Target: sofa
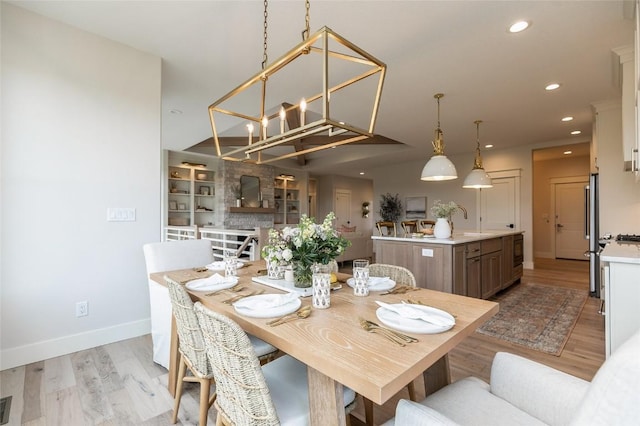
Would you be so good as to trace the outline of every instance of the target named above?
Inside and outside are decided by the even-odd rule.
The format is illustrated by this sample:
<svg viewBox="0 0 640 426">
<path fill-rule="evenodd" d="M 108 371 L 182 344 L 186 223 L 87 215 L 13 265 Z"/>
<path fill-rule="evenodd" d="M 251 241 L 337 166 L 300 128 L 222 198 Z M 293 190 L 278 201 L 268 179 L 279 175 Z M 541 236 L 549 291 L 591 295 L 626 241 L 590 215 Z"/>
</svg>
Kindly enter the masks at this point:
<svg viewBox="0 0 640 426">
<path fill-rule="evenodd" d="M 337 263 L 357 259 L 371 259 L 373 255 L 373 242 L 370 234 L 366 234 L 360 231 L 343 232 L 339 227 L 340 235 L 349 240 L 351 244 L 345 251 L 343 254 L 336 258 Z"/>
<path fill-rule="evenodd" d="M 469 377 L 446 386 L 418 403 L 401 399 L 396 408 L 395 418 L 386 422 L 384 426 L 463 425 L 577 425 L 640 425 L 640 332 L 637 332 L 614 353 L 600 368 L 591 382 L 580 379 L 536 362 L 508 353 L 497 353 L 492 364 L 490 384 L 476 378 Z"/>
</svg>

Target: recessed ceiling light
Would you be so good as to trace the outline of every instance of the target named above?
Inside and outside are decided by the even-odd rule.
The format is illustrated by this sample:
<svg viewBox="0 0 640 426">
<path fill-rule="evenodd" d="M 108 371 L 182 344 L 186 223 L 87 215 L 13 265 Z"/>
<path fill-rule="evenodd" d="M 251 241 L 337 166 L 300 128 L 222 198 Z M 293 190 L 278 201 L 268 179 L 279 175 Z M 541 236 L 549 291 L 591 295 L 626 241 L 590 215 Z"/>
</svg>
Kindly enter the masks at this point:
<svg viewBox="0 0 640 426">
<path fill-rule="evenodd" d="M 485 148 L 493 148 L 494 145 L 492 144 L 489 144 L 485 145 Z"/>
<path fill-rule="evenodd" d="M 171 109 L 170 112 L 171 114 L 175 114 L 178 115 L 184 113 L 180 110 L 176 109 Z"/>
<path fill-rule="evenodd" d="M 570 150 L 566 151 L 564 151 L 563 154 L 567 155 L 572 154 L 572 151 Z"/>
<path fill-rule="evenodd" d="M 579 130 L 575 130 L 571 132 L 571 135 L 577 135 L 581 134 L 581 131 Z"/>
<path fill-rule="evenodd" d="M 530 26 L 530 22 L 523 20 L 514 23 L 510 26 L 508 31 L 511 33 L 517 33 L 525 30 L 526 29 Z"/>
<path fill-rule="evenodd" d="M 560 85 L 559 83 L 550 83 L 552 84 L 548 84 L 545 88 L 545 90 L 550 91 L 552 91 L 557 89 L 561 86 Z"/>
<path fill-rule="evenodd" d="M 358 174 L 363 175 L 365 174 L 365 172 L 361 172 Z"/>
<path fill-rule="evenodd" d="M 561 119 L 561 121 L 566 122 L 574 120 L 572 116 L 566 116 Z"/>
</svg>

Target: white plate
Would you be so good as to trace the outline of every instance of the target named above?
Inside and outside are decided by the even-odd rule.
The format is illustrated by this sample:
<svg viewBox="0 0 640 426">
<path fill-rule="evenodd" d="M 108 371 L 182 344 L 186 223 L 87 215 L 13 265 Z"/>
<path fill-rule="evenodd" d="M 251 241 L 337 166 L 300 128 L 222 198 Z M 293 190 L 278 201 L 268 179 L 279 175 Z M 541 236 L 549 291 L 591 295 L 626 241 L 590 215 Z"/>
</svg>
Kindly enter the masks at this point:
<svg viewBox="0 0 640 426">
<path fill-rule="evenodd" d="M 249 309 L 234 305 L 234 309 L 240 314 L 248 317 L 261 318 L 270 318 L 282 316 L 296 311 L 301 305 L 301 300 L 297 298 L 285 304 L 269 308 L 257 310 L 255 309 Z M 266 294 L 264 295 L 258 295 L 246 297 L 241 301 L 245 301 L 253 299 L 258 299 L 273 296 L 272 294 Z"/>
<path fill-rule="evenodd" d="M 376 316 L 384 325 L 400 331 L 419 334 L 432 334 L 444 332 L 452 328 L 455 324 L 455 320 L 453 316 L 446 312 L 436 308 L 416 304 L 412 304 L 411 307 L 422 311 L 431 315 L 438 315 L 453 322 L 450 326 L 441 326 L 432 324 L 422 320 L 411 319 L 405 318 L 398 314 L 390 310 L 381 307 L 376 310 Z M 397 304 L 399 307 L 403 304 Z"/>
<path fill-rule="evenodd" d="M 370 291 L 381 291 L 388 290 L 396 286 L 396 282 L 390 279 L 384 280 L 378 280 L 375 285 L 371 285 L 371 276 L 369 280 L 369 285 L 368 287 Z M 350 277 L 347 281 L 348 285 L 353 288 L 355 285 L 355 279 Z"/>
<path fill-rule="evenodd" d="M 233 277 L 225 278 L 220 282 L 213 282 L 213 280 L 209 283 L 205 282 L 211 278 L 211 277 L 207 278 L 199 279 L 187 282 L 185 286 L 188 289 L 194 291 L 215 291 L 222 290 L 230 288 L 234 286 L 238 283 L 238 277 Z"/>
<path fill-rule="evenodd" d="M 215 271 L 223 271 L 225 270 L 225 266 L 224 261 L 215 261 L 205 266 L 208 270 Z M 245 262 L 238 261 L 237 264 L 237 269 L 239 269 L 245 266 Z"/>
</svg>

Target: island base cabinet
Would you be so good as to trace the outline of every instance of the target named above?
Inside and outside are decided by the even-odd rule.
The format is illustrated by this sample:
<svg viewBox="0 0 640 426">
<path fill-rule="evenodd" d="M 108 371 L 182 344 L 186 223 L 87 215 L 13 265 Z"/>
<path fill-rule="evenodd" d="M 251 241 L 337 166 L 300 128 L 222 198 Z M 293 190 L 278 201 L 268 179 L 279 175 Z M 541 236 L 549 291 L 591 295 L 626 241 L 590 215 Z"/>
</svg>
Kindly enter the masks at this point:
<svg viewBox="0 0 640 426">
<path fill-rule="evenodd" d="M 452 271 L 452 264 L 451 247 L 421 244 L 411 245 L 411 267 L 409 269 L 413 272 L 418 286 L 423 288 L 450 293 L 453 292 L 451 275 Z"/>
<path fill-rule="evenodd" d="M 405 242 L 398 242 L 375 240 L 376 262 L 405 267 L 413 273 L 416 279 L 417 286 L 429 289 L 452 293 L 452 246 L 448 245 L 424 244 L 412 244 Z"/>
<path fill-rule="evenodd" d="M 405 267 L 413 273 L 419 287 L 477 298 L 488 298 L 517 281 L 522 275 L 522 262 L 516 262 L 515 238 L 511 235 L 503 237 L 485 239 L 459 244 L 445 244 L 422 242 L 414 242 L 410 239 L 374 238 L 376 262 Z"/>
</svg>

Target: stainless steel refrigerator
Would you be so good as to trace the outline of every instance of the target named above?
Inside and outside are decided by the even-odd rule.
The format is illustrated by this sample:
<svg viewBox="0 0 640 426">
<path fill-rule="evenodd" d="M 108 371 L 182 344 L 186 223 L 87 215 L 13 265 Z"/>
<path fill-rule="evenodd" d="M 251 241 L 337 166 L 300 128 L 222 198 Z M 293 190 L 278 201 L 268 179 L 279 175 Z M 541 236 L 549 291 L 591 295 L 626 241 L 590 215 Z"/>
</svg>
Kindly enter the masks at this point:
<svg viewBox="0 0 640 426">
<path fill-rule="evenodd" d="M 599 231 L 599 208 L 598 185 L 598 174 L 591 174 L 589 183 L 585 188 L 585 237 L 589 242 L 589 248 L 585 255 L 589 257 L 590 269 L 589 267 L 590 280 L 589 278 L 591 296 L 600 297 L 600 253 L 601 249 Z"/>
</svg>

